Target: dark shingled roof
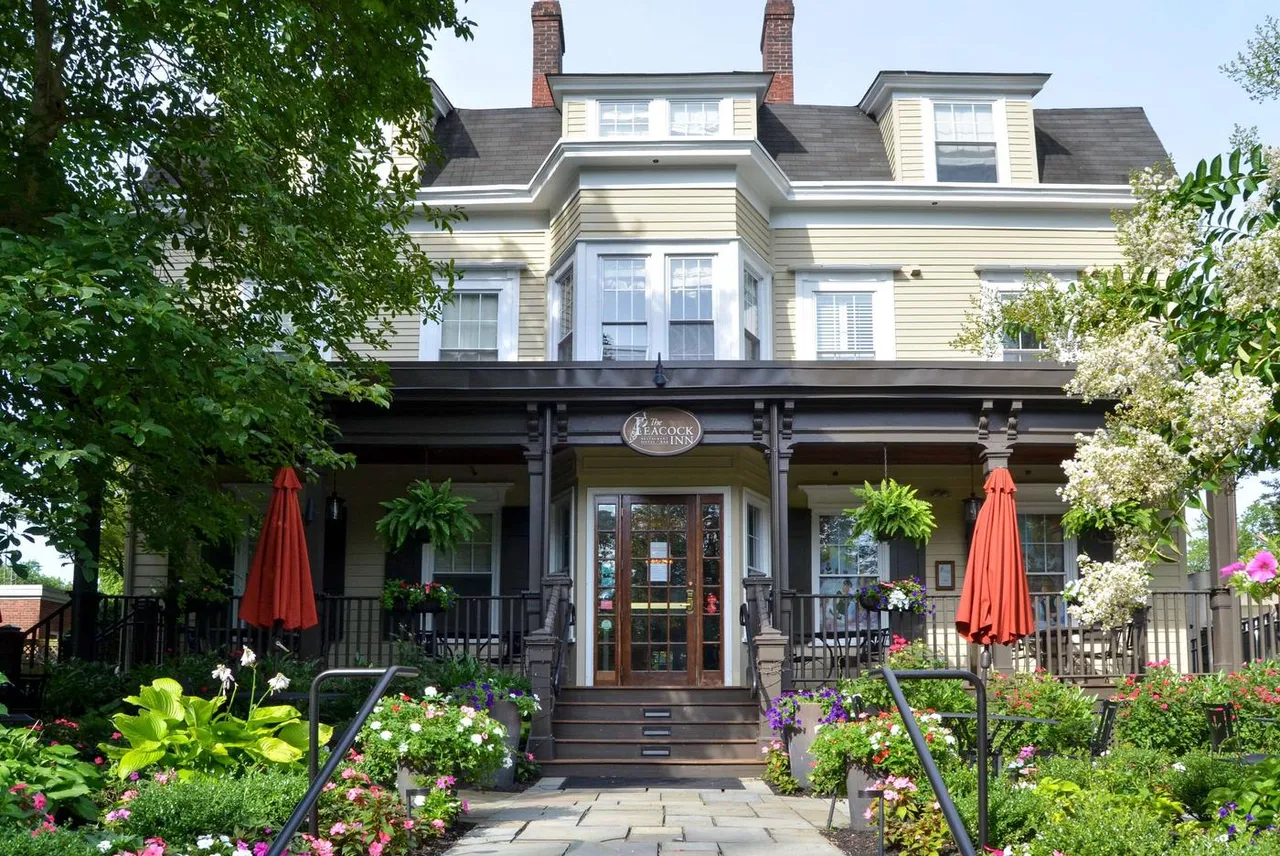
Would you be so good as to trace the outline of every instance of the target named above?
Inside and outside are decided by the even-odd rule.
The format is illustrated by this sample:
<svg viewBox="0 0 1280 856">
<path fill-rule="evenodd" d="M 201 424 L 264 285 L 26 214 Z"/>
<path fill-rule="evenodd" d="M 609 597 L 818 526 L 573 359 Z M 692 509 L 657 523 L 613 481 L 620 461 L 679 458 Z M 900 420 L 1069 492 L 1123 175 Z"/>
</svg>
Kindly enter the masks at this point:
<svg viewBox="0 0 1280 856">
<path fill-rule="evenodd" d="M 1168 155 L 1141 107 L 1115 108 L 1037 109 L 1033 110 L 1040 181 L 1047 184 L 1128 184 L 1130 172 L 1168 160 Z"/>
<path fill-rule="evenodd" d="M 539 108 L 456 109 L 439 121 L 435 129 L 436 139 L 445 153 L 445 163 L 428 165 L 423 172 L 423 184 L 433 186 L 449 186 L 527 184 L 560 137 L 562 124 L 560 111 L 552 107 Z"/>
<path fill-rule="evenodd" d="M 792 181 L 823 180 L 893 180 L 879 127 L 873 119 L 856 107 L 783 104 L 767 104 L 758 110 L 758 139 Z"/>
<path fill-rule="evenodd" d="M 423 170 L 423 184 L 437 186 L 527 184 L 561 136 L 560 111 L 550 107 L 473 110 L 455 110 L 439 121 L 435 133 L 447 159 L 443 165 L 431 165 Z M 1127 184 L 1130 172 L 1169 158 L 1141 108 L 1086 108 L 1082 109 L 1035 109 L 1034 117 L 1040 178 L 1046 184 Z M 767 104 L 758 110 L 758 136 L 762 145 L 791 180 L 858 180 L 889 181 L 893 178 L 880 131 L 874 120 L 856 107 L 779 104 Z"/>
</svg>

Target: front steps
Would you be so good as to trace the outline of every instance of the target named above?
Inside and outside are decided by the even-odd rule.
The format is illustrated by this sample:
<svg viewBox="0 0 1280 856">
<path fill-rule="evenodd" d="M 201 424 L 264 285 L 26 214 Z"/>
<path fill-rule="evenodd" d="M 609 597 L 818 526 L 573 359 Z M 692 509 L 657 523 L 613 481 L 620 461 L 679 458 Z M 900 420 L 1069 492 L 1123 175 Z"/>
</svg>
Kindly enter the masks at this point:
<svg viewBox="0 0 1280 856">
<path fill-rule="evenodd" d="M 570 688 L 563 689 L 555 703 L 552 726 L 555 742 L 555 760 L 542 762 L 544 775 L 631 778 L 714 778 L 756 776 L 764 770 L 758 740 L 759 708 L 748 688 Z"/>
</svg>

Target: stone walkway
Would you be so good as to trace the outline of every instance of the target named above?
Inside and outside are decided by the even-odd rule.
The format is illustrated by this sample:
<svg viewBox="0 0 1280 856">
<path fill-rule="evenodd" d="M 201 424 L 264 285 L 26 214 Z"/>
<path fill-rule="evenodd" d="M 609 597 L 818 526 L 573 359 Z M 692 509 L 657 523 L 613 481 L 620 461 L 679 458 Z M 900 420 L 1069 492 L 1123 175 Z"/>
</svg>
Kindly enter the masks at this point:
<svg viewBox="0 0 1280 856">
<path fill-rule="evenodd" d="M 472 821 L 478 824 L 447 852 L 448 856 L 653 856 L 684 853 L 696 856 L 780 856 L 781 852 L 818 856 L 839 856 L 840 852 L 819 833 L 826 823 L 829 800 L 776 796 L 758 779 L 742 779 L 742 789 L 720 788 L 700 791 L 692 780 L 687 787 L 581 788 L 562 789 L 563 779 L 545 778 L 521 794 L 469 793 Z M 839 801 L 834 822 L 840 826 L 848 825 L 847 802 Z"/>
</svg>

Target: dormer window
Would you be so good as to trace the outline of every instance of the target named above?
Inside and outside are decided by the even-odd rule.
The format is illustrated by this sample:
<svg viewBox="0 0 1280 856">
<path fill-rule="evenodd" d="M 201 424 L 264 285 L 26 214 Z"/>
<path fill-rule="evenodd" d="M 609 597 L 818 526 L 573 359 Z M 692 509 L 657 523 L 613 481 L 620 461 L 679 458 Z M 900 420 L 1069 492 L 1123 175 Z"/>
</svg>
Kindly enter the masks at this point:
<svg viewBox="0 0 1280 856">
<path fill-rule="evenodd" d="M 649 135 L 649 124 L 650 102 L 646 100 L 608 101 L 601 100 L 599 104 L 599 137 L 636 137 Z"/>
<path fill-rule="evenodd" d="M 672 137 L 693 136 L 717 136 L 720 132 L 720 100 L 687 100 L 685 101 L 671 101 L 669 107 L 669 132 Z"/>
<path fill-rule="evenodd" d="M 992 103 L 933 103 L 937 181 L 944 182 L 996 183 L 998 179 L 997 148 Z"/>
</svg>

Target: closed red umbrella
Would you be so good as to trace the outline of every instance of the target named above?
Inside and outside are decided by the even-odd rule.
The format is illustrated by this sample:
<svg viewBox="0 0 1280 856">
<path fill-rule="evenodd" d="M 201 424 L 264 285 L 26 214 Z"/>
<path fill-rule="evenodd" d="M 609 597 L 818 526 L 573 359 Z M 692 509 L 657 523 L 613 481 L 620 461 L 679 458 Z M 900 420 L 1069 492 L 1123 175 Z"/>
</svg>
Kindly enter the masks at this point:
<svg viewBox="0 0 1280 856">
<path fill-rule="evenodd" d="M 1008 645 L 1032 633 L 1036 628 L 1021 548 L 1014 495 L 1016 488 L 1007 468 L 996 468 L 987 478 L 984 487 L 987 497 L 976 520 L 956 622 L 958 633 L 974 643 L 987 646 L 994 644 Z"/>
<path fill-rule="evenodd" d="M 292 467 L 281 467 L 273 481 L 274 488 L 256 550 L 240 608 L 240 617 L 250 624 L 268 629 L 279 622 L 284 630 L 308 629 L 318 624 L 311 574 L 303 524 L 297 497 L 301 484 Z"/>
</svg>

